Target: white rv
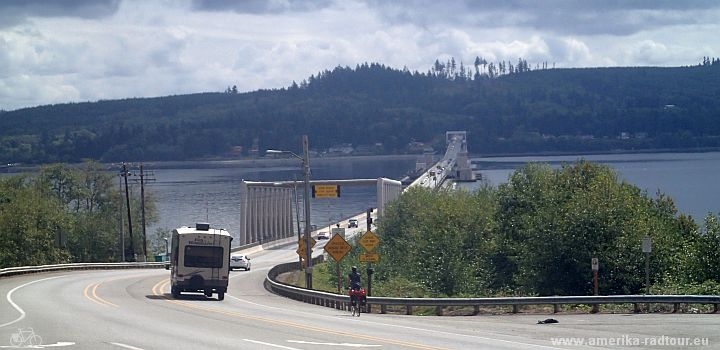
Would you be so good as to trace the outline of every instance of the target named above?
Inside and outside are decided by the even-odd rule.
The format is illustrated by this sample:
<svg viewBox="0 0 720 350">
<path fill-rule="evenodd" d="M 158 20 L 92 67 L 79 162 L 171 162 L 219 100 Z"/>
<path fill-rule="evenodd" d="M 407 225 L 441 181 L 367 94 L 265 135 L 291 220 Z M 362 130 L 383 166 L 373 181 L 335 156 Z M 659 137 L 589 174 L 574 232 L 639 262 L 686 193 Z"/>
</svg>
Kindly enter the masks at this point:
<svg viewBox="0 0 720 350">
<path fill-rule="evenodd" d="M 230 253 L 232 237 L 225 229 L 211 229 L 209 223 L 197 223 L 195 227 L 182 227 L 172 231 L 172 248 L 170 265 L 171 273 L 171 293 L 174 298 L 178 298 L 182 292 L 202 292 L 208 297 L 217 292 L 218 300 L 223 300 L 227 290 L 229 273 Z"/>
</svg>

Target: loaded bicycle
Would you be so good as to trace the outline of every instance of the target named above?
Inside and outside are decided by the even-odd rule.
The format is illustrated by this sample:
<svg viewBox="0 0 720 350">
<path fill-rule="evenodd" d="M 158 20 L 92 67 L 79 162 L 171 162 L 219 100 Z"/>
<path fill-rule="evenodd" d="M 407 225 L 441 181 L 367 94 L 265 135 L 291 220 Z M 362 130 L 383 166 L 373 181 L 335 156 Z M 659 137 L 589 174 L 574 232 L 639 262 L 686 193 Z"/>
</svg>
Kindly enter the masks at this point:
<svg viewBox="0 0 720 350">
<path fill-rule="evenodd" d="M 366 291 L 364 288 L 354 289 L 349 289 L 350 303 L 350 308 L 353 316 L 359 317 L 361 312 L 365 312 L 366 303 L 367 299 L 366 295 Z"/>
</svg>

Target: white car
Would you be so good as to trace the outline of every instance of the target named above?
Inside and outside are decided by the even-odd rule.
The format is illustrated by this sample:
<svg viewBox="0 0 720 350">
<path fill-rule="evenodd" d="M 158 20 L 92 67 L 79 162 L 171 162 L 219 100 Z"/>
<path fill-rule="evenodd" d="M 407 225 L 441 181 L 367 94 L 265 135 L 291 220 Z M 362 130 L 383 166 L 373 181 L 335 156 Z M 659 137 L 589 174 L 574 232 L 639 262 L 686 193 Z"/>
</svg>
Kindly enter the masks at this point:
<svg viewBox="0 0 720 350">
<path fill-rule="evenodd" d="M 327 231 L 322 231 L 317 234 L 317 240 L 326 239 L 330 239 L 330 233 Z"/>
<path fill-rule="evenodd" d="M 250 270 L 251 266 L 250 258 L 245 255 L 232 255 L 230 258 L 230 270 L 237 268 L 241 268 L 245 270 L 246 271 Z"/>
</svg>

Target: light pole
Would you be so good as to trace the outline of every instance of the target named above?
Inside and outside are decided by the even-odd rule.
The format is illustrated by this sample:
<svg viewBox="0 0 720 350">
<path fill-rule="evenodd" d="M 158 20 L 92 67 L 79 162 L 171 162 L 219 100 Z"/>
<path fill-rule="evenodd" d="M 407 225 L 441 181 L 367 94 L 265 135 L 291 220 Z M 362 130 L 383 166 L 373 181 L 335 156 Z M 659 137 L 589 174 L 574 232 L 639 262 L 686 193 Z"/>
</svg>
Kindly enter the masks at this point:
<svg viewBox="0 0 720 350">
<path fill-rule="evenodd" d="M 306 262 L 306 272 L 305 276 L 306 282 L 306 288 L 312 289 L 312 255 L 311 236 L 310 213 L 310 174 L 309 155 L 308 136 L 304 134 L 302 138 L 303 148 L 303 155 L 302 157 L 290 151 L 268 149 L 265 153 L 276 154 L 289 154 L 296 158 L 300 159 L 303 163 L 304 185 L 304 193 L 305 235 L 305 242 L 306 254 L 305 258 Z"/>
</svg>

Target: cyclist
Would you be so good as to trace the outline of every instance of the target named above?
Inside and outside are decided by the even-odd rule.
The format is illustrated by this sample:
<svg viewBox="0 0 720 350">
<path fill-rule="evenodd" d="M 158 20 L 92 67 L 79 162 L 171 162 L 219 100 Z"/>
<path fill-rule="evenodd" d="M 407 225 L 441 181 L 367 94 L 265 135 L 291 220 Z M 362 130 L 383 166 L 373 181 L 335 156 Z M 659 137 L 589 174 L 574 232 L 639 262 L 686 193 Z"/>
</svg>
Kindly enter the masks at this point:
<svg viewBox="0 0 720 350">
<path fill-rule="evenodd" d="M 359 272 L 358 271 L 356 266 L 352 266 L 351 270 L 352 270 L 348 275 L 348 281 L 349 281 L 348 285 L 349 285 L 351 290 L 360 290 L 361 288 L 361 276 Z"/>
<path fill-rule="evenodd" d="M 366 302 L 366 295 L 365 291 L 361 286 L 361 276 L 358 271 L 356 266 L 352 266 L 351 271 L 348 275 L 350 301 L 352 306 L 358 306 L 358 301 L 360 306 L 364 306 Z"/>
</svg>

